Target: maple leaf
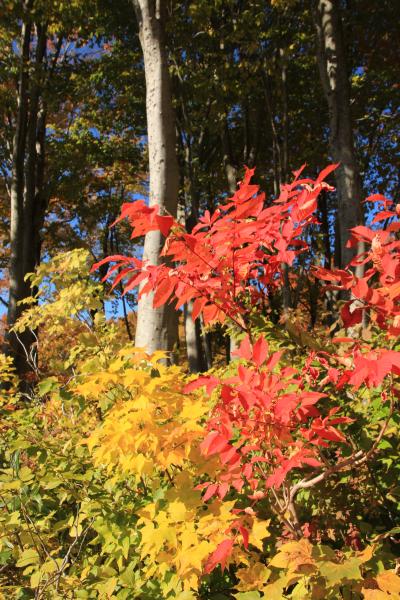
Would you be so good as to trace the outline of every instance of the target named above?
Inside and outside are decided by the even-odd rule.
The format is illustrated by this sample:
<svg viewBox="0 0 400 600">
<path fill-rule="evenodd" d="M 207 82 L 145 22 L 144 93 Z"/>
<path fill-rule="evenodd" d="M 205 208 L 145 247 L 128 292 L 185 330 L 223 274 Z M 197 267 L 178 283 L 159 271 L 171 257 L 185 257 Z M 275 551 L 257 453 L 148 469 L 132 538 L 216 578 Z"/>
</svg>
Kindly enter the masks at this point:
<svg viewBox="0 0 400 600">
<path fill-rule="evenodd" d="M 234 539 L 226 539 L 218 545 L 217 549 L 214 551 L 208 559 L 205 565 L 204 570 L 205 573 L 211 573 L 219 563 L 223 572 L 224 571 L 228 560 L 232 553 L 234 543 Z"/>
<path fill-rule="evenodd" d="M 173 217 L 171 216 L 166 216 L 156 215 L 155 218 L 157 224 L 159 229 L 165 237 L 167 237 L 174 223 L 175 222 Z"/>
</svg>

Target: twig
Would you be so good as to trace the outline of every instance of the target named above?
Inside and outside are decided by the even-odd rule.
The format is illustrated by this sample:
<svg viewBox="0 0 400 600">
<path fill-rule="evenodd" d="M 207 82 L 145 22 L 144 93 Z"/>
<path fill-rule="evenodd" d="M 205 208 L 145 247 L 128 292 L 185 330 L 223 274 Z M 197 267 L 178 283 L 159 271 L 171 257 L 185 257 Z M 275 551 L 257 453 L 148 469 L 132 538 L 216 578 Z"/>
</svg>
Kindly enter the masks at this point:
<svg viewBox="0 0 400 600">
<path fill-rule="evenodd" d="M 308 479 L 304 479 L 297 483 L 291 488 L 289 496 L 288 505 L 293 502 L 296 495 L 301 489 L 306 489 L 312 487 L 317 484 L 326 479 L 331 475 L 341 470 L 346 467 L 355 466 L 359 466 L 365 463 L 375 452 L 388 426 L 394 410 L 394 402 L 391 398 L 389 414 L 384 422 L 378 435 L 370 449 L 366 452 L 359 450 L 346 459 L 340 461 L 316 476 Z"/>
</svg>

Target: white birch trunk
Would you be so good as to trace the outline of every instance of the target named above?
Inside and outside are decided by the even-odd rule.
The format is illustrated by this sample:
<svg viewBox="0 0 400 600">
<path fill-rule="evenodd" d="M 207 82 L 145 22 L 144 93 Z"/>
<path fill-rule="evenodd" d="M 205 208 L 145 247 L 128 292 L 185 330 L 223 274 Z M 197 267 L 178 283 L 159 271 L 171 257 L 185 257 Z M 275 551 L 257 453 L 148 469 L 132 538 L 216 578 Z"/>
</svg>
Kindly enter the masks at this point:
<svg viewBox="0 0 400 600">
<path fill-rule="evenodd" d="M 176 216 L 179 179 L 178 167 L 175 144 L 176 140 L 174 112 L 173 111 L 166 50 L 164 40 L 165 12 L 165 2 L 161 0 L 156 2 L 151 0 L 133 0 L 139 24 L 139 35 L 143 53 L 146 85 L 146 106 L 149 156 L 150 190 L 150 206 L 159 205 L 161 214 L 167 212 Z M 153 294 L 148 294 L 140 299 L 138 305 L 137 326 L 135 340 L 136 346 L 146 348 L 150 354 L 158 349 L 171 350 L 177 338 L 177 315 L 172 306 L 164 306 L 157 309 L 153 309 Z M 145 237 L 143 259 L 154 265 L 159 264 L 161 251 L 164 241 L 161 232 L 149 232 Z"/>
</svg>

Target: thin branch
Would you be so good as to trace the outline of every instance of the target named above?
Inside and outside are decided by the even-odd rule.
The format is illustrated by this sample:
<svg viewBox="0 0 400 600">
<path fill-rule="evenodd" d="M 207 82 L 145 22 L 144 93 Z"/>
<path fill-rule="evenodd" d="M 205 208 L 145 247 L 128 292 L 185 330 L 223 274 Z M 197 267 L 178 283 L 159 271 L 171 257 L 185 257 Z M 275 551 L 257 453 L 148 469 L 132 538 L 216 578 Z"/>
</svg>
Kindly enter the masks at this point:
<svg viewBox="0 0 400 600">
<path fill-rule="evenodd" d="M 317 475 L 308 479 L 304 479 L 297 483 L 291 488 L 288 503 L 292 503 L 297 493 L 302 489 L 306 489 L 312 487 L 328 478 L 331 475 L 347 467 L 359 466 L 365 463 L 375 453 L 380 442 L 387 428 L 394 411 L 394 402 L 391 398 L 389 414 L 384 422 L 378 435 L 370 449 L 366 452 L 360 450 L 356 452 L 349 457 L 336 463 L 336 464 Z"/>
</svg>

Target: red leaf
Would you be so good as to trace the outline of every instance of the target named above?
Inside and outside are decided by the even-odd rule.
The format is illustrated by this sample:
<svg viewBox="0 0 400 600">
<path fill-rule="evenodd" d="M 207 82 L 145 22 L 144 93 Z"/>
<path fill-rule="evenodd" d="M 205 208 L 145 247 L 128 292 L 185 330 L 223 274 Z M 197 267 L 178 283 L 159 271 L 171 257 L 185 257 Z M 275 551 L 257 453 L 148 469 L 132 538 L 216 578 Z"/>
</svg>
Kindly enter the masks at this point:
<svg viewBox="0 0 400 600">
<path fill-rule="evenodd" d="M 205 502 L 211 498 L 217 491 L 219 486 L 217 485 L 219 484 L 212 484 L 208 486 L 206 491 L 203 497 L 203 501 Z"/>
<path fill-rule="evenodd" d="M 120 271 L 114 280 L 111 287 L 112 291 L 118 284 L 128 273 L 132 273 L 133 268 L 131 267 L 126 267 Z M 134 276 L 136 276 L 136 270 Z M 107 278 L 108 273 L 105 277 Z M 105 278 L 102 279 L 105 280 Z"/>
<path fill-rule="evenodd" d="M 255 168 L 250 169 L 249 167 L 245 166 L 245 174 L 242 184 L 246 185 L 249 184 L 250 181 L 255 172 Z"/>
<path fill-rule="evenodd" d="M 195 321 L 208 301 L 206 297 L 199 297 L 194 300 L 192 311 L 192 320 Z"/>
<path fill-rule="evenodd" d="M 218 307 L 214 304 L 207 304 L 203 309 L 203 314 L 204 324 L 206 325 L 212 323 L 216 318 L 219 311 Z"/>
<path fill-rule="evenodd" d="M 228 446 L 226 449 L 221 452 L 220 456 L 220 460 L 222 464 L 228 463 L 230 461 L 237 455 L 238 455 L 236 448 L 232 446 Z"/>
<path fill-rule="evenodd" d="M 315 183 L 317 184 L 320 183 L 325 180 L 328 175 L 339 167 L 340 163 L 335 163 L 337 164 L 331 164 L 321 171 Z"/>
<path fill-rule="evenodd" d="M 174 223 L 174 220 L 172 216 L 164 216 L 156 215 L 156 221 L 160 231 L 166 238 L 169 234 L 170 230 Z"/>
<path fill-rule="evenodd" d="M 200 445 L 200 449 L 204 455 L 208 455 L 215 454 L 224 450 L 229 446 L 227 439 L 217 432 L 211 432 Z"/>
<path fill-rule="evenodd" d="M 248 336 L 246 336 L 241 342 L 239 348 L 233 352 L 232 351 L 233 356 L 237 356 L 244 359 L 248 362 L 252 357 L 252 350 Z"/>
<path fill-rule="evenodd" d="M 283 351 L 277 351 L 272 354 L 267 363 L 266 366 L 270 372 L 271 372 L 279 361 L 283 353 Z"/>
<path fill-rule="evenodd" d="M 241 525 L 239 525 L 239 530 L 243 538 L 243 542 L 245 549 L 247 549 L 249 544 L 249 532 L 246 528 Z"/>
<path fill-rule="evenodd" d="M 124 295 L 137 286 L 144 280 L 146 279 L 148 275 L 144 270 L 136 275 L 129 279 L 124 287 L 124 291 L 123 293 Z"/>
<path fill-rule="evenodd" d="M 187 384 L 184 388 L 184 393 L 189 393 L 198 388 L 204 386 L 206 386 L 207 393 L 210 395 L 216 386 L 220 383 L 219 379 L 212 376 L 202 376 Z"/>
<path fill-rule="evenodd" d="M 171 295 L 174 289 L 176 283 L 172 278 L 171 280 L 168 276 L 164 279 L 163 279 L 156 289 L 153 301 L 153 307 L 157 308 L 165 304 Z"/>
<path fill-rule="evenodd" d="M 392 232 L 396 232 L 400 230 L 400 222 L 398 221 L 394 222 L 392 222 L 392 223 L 388 225 L 387 230 L 388 231 Z"/>
<path fill-rule="evenodd" d="M 184 234 L 183 237 L 188 248 L 193 251 L 197 243 L 197 239 L 196 236 L 189 234 Z"/>
<path fill-rule="evenodd" d="M 366 198 L 364 202 L 382 202 L 385 206 L 389 205 L 393 203 L 393 201 L 387 198 L 381 194 L 374 194 Z"/>
<path fill-rule="evenodd" d="M 223 483 L 218 486 L 218 496 L 222 501 L 224 498 L 229 490 L 229 484 L 227 483 Z"/>
<path fill-rule="evenodd" d="M 372 221 L 373 224 L 393 217 L 394 216 L 397 214 L 391 211 L 381 211 L 376 215 Z"/>
<path fill-rule="evenodd" d="M 96 270 L 101 266 L 104 264 L 111 262 L 119 261 L 125 264 L 126 263 L 131 263 L 135 264 L 136 259 L 128 257 L 121 255 L 113 255 L 105 258 L 95 263 L 91 268 L 91 272 L 95 271 Z"/>
<path fill-rule="evenodd" d="M 337 442 L 342 442 L 346 441 L 346 439 L 344 435 L 332 427 L 327 427 L 325 428 L 321 428 L 316 431 L 319 437 L 320 437 L 325 440 Z"/>
<path fill-rule="evenodd" d="M 364 240 L 370 242 L 372 242 L 373 238 L 376 236 L 376 231 L 373 230 L 365 226 L 360 225 L 355 227 L 350 230 L 353 236 L 358 240 Z"/>
<path fill-rule="evenodd" d="M 178 295 L 178 290 L 175 291 L 175 295 L 178 299 L 176 305 L 176 309 L 178 309 L 193 298 L 196 294 L 196 291 L 190 286 L 182 286 L 184 290 L 181 294 Z"/>
<path fill-rule="evenodd" d="M 363 310 L 360 308 L 356 308 L 350 312 L 350 307 L 353 302 L 348 302 L 342 307 L 341 314 L 344 326 L 347 328 L 357 324 L 362 321 Z"/>
<path fill-rule="evenodd" d="M 256 365 L 259 367 L 264 363 L 268 355 L 268 345 L 264 337 L 260 336 L 256 343 L 254 344 L 253 349 L 253 359 Z"/>
<path fill-rule="evenodd" d="M 298 170 L 292 171 L 293 174 L 295 178 L 295 182 L 297 180 L 300 175 L 307 165 L 304 163 Z"/>
<path fill-rule="evenodd" d="M 205 573 L 211 573 L 215 569 L 218 564 L 221 564 L 222 571 L 224 571 L 227 561 L 232 553 L 234 543 L 234 539 L 227 539 L 219 544 L 217 548 L 208 559 L 204 569 Z"/>
<path fill-rule="evenodd" d="M 138 214 L 146 212 L 153 211 L 150 207 L 148 207 L 143 199 L 140 199 L 133 202 L 127 203 L 122 204 L 120 216 L 112 223 L 111 223 L 110 227 L 112 227 L 125 218 L 128 217 L 132 220 Z"/>
</svg>

